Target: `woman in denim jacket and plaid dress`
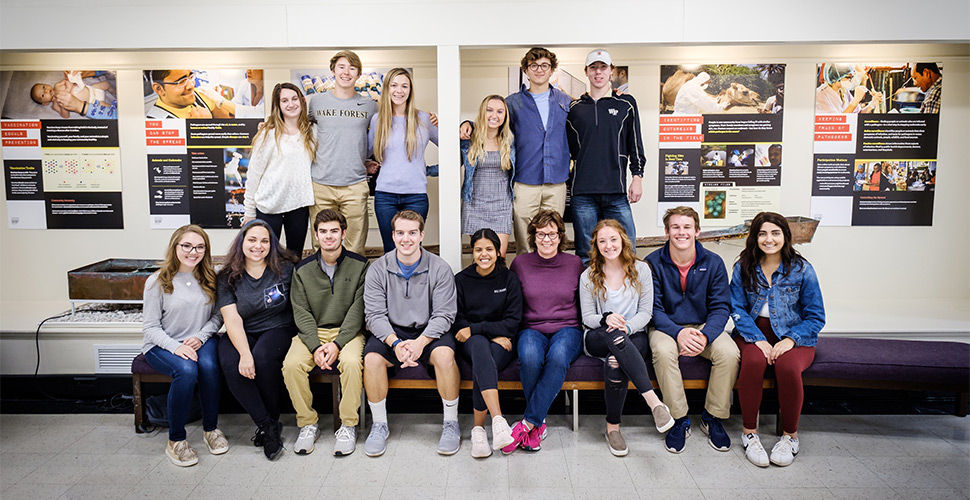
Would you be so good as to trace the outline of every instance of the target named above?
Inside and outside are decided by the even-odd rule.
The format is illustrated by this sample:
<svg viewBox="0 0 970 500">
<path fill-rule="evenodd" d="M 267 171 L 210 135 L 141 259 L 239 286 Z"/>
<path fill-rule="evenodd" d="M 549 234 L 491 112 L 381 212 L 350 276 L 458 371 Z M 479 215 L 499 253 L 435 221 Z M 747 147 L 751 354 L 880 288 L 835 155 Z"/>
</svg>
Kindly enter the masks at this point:
<svg viewBox="0 0 970 500">
<path fill-rule="evenodd" d="M 739 397 L 743 420 L 742 442 L 748 459 L 757 466 L 766 467 L 771 463 L 780 466 L 790 465 L 799 449 L 797 427 L 804 397 L 801 373 L 813 363 L 818 334 L 824 325 L 825 316 L 821 293 L 814 269 L 792 246 L 790 229 L 786 219 L 777 213 L 761 212 L 753 219 L 745 247 L 734 266 L 731 285 L 732 317 L 736 327 L 735 340 L 741 352 L 741 364 L 738 382 Z M 772 449 L 770 458 L 761 443 L 757 431 L 758 417 L 762 394 L 762 380 L 769 365 L 773 366 L 776 378 L 784 433 L 781 439 Z"/>
</svg>

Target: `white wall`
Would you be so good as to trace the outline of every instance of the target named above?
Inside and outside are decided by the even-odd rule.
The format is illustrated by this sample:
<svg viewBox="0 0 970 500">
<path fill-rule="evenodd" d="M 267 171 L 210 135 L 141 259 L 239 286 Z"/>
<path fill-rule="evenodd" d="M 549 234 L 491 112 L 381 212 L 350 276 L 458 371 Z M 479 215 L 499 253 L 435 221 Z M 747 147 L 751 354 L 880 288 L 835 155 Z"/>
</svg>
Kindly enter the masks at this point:
<svg viewBox="0 0 970 500">
<path fill-rule="evenodd" d="M 137 1 L 102 1 L 100 9 L 75 8 L 54 0 L 0 0 L 0 70 L 84 68 L 118 70 L 125 230 L 12 231 L 0 225 L 0 374 L 32 373 L 34 367 L 33 330 L 40 319 L 68 308 L 66 271 L 109 257 L 160 258 L 169 232 L 148 230 L 147 172 L 143 130 L 140 70 L 153 67 L 264 67 L 268 84 L 289 79 L 289 68 L 325 66 L 335 47 L 376 47 L 359 51 L 367 67 L 413 66 L 420 107 L 440 112 L 442 130 L 456 130 L 459 116 L 472 115 L 485 93 L 507 93 L 507 66 L 516 64 L 530 44 L 544 43 L 558 53 L 562 66 L 579 78 L 585 52 L 592 44 L 610 49 L 617 64 L 630 65 L 630 90 L 640 103 L 648 166 L 643 200 L 633 208 L 640 236 L 663 233 L 656 225 L 657 100 L 660 64 L 736 62 L 741 63 L 781 62 L 788 64 L 784 139 L 786 164 L 782 174 L 782 211 L 789 215 L 810 215 L 814 65 L 822 60 L 879 62 L 942 60 L 945 74 L 934 223 L 933 227 L 894 227 L 820 228 L 813 243 L 799 248 L 818 268 L 829 316 L 826 332 L 891 332 L 913 338 L 967 338 L 970 327 L 970 195 L 970 170 L 965 159 L 970 156 L 970 44 L 967 2 L 923 1 L 919 7 L 938 12 L 932 31 L 917 33 L 908 25 L 917 15 L 880 15 L 880 23 L 856 23 L 851 31 L 822 23 L 807 7 L 792 7 L 785 22 L 743 29 L 698 30 L 721 5 L 703 1 L 652 3 L 615 2 L 577 17 L 587 3 L 531 1 L 502 3 L 385 0 L 371 4 L 272 3 L 262 0 L 243 2 L 178 2 L 200 20 L 210 13 L 222 30 L 198 30 L 199 23 L 167 23 L 165 30 L 147 30 L 159 4 Z M 138 329 L 88 329 L 80 333 L 55 328 L 41 334 L 42 373 L 88 373 L 93 370 L 92 343 L 140 344 Z M 439 215 L 447 231 L 442 242 L 452 254 L 456 245 L 457 169 L 443 175 L 441 191 L 451 193 Z M 825 1 L 832 11 L 869 20 L 874 14 L 855 3 Z M 456 139 L 443 135 L 443 168 L 456 169 Z M 94 20 L 93 13 L 111 12 L 111 27 L 79 31 L 73 28 Z M 214 248 L 226 248 L 234 233 L 221 229 L 211 233 Z M 829 40 L 885 41 L 911 37 L 923 43 L 876 43 L 828 44 Z M 740 247 L 733 243 L 712 246 L 730 263 Z M 879 11 L 901 13 L 909 3 L 881 2 Z M 429 185 L 433 214 L 438 204 L 436 180 Z M 711 39 L 754 43 L 747 45 L 702 44 Z M 437 241 L 435 217 L 431 216 L 428 241 Z M 0 203 L 0 218 L 6 219 L 6 203 Z M 207 50 L 161 50 L 205 46 Z M 387 49 L 407 45 L 425 48 Z M 803 45 L 773 42 L 806 41 Z M 956 43 L 931 44 L 930 39 Z M 370 243 L 380 240 L 374 231 Z"/>
</svg>

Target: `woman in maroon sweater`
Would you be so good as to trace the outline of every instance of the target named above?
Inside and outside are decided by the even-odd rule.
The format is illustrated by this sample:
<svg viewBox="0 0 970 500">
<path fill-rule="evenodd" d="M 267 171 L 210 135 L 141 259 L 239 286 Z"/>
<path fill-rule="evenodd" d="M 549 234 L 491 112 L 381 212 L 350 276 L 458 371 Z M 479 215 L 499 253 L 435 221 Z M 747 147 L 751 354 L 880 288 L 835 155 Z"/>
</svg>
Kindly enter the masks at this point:
<svg viewBox="0 0 970 500">
<path fill-rule="evenodd" d="M 581 258 L 565 253 L 565 226 L 560 213 L 544 209 L 534 217 L 528 227 L 529 243 L 534 252 L 519 254 L 510 267 L 520 279 L 523 296 L 523 310 L 522 329 L 519 333 L 517 343 L 522 384 L 527 403 L 523 419 L 513 427 L 512 435 L 515 442 L 501 449 L 508 455 L 518 447 L 533 451 L 539 450 L 545 430 L 544 420 L 553 401 L 560 391 L 567 369 L 582 351 L 582 335 L 578 296 L 579 278 L 583 270 Z"/>
</svg>

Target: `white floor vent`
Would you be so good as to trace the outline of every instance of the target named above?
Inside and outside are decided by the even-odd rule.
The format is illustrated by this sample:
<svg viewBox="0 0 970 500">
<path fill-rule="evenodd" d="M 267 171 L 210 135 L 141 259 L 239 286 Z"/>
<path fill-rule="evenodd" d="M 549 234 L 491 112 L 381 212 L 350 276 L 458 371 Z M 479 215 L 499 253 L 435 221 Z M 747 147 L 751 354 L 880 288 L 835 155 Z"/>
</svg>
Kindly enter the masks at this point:
<svg viewBox="0 0 970 500">
<path fill-rule="evenodd" d="M 94 344 L 95 370 L 95 374 L 130 374 L 132 361 L 141 351 L 141 345 L 107 344 Z"/>
</svg>

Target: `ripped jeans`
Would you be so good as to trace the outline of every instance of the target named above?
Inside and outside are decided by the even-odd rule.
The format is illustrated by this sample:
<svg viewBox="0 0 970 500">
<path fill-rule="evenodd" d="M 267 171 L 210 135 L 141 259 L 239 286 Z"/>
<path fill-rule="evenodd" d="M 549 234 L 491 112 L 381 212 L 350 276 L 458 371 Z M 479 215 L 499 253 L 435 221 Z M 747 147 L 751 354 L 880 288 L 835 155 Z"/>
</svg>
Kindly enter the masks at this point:
<svg viewBox="0 0 970 500">
<path fill-rule="evenodd" d="M 620 424 L 622 412 L 628 388 L 628 382 L 632 380 L 639 393 L 645 393 L 653 389 L 647 370 L 645 358 L 649 349 L 649 339 L 643 331 L 630 335 L 621 330 L 607 331 L 606 326 L 586 331 L 585 344 L 587 353 L 593 357 L 606 358 L 604 369 L 606 420 L 608 424 Z"/>
</svg>

